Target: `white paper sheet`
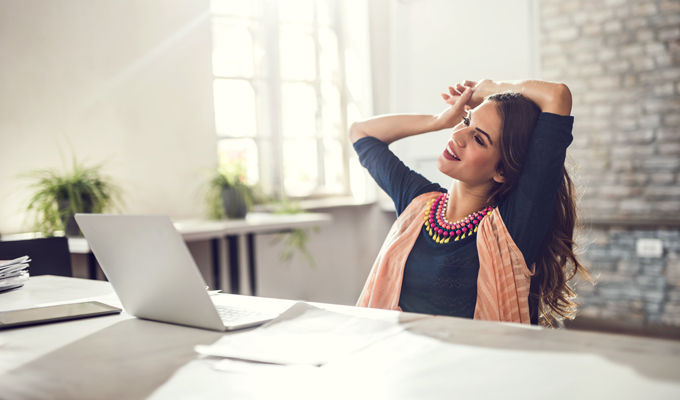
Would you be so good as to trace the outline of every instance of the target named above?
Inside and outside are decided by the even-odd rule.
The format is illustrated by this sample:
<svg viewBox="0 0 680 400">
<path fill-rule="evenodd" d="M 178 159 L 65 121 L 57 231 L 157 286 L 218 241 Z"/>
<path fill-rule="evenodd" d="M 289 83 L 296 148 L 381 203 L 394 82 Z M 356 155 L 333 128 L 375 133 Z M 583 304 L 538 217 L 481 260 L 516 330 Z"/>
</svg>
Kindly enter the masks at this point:
<svg viewBox="0 0 680 400">
<path fill-rule="evenodd" d="M 225 336 L 210 346 L 196 346 L 196 350 L 199 354 L 279 364 L 295 364 L 322 365 L 332 360 L 337 359 L 355 352 L 383 339 L 400 333 L 404 329 L 396 324 L 330 312 L 304 303 L 297 303 L 276 319 L 254 330 Z"/>
</svg>

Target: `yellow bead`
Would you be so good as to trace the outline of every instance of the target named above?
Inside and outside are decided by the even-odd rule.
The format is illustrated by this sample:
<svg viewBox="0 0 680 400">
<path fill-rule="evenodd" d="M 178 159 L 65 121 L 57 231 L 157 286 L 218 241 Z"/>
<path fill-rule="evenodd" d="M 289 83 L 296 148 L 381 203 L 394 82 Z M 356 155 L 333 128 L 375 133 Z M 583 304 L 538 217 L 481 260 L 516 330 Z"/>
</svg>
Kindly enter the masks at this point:
<svg viewBox="0 0 680 400">
<path fill-rule="evenodd" d="M 460 238 L 460 236 L 457 236 L 454 240 L 454 241 L 458 241 Z"/>
<path fill-rule="evenodd" d="M 475 226 L 474 231 L 475 232 L 477 232 L 478 228 L 478 226 Z"/>
<path fill-rule="evenodd" d="M 450 237 L 449 237 L 445 239 L 444 242 L 445 243 L 449 243 L 450 239 Z"/>
</svg>

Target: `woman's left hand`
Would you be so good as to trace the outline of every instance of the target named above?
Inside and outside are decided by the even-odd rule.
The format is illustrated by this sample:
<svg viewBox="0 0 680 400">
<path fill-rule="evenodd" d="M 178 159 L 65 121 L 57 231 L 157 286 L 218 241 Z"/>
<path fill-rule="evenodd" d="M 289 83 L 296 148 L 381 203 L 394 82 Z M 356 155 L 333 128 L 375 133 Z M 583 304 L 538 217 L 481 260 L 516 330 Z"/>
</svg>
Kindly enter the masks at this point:
<svg viewBox="0 0 680 400">
<path fill-rule="evenodd" d="M 474 108 L 481 104 L 486 96 L 491 95 L 497 92 L 497 90 L 494 86 L 494 82 L 488 79 L 484 79 L 478 82 L 465 80 L 455 85 L 455 87 L 449 87 L 450 96 L 442 93 L 442 96 L 448 104 L 452 104 L 453 99 L 467 88 L 472 88 L 472 95 L 466 106 L 466 110 L 470 108 Z"/>
<path fill-rule="evenodd" d="M 438 115 L 436 119 L 439 129 L 445 129 L 453 127 L 459 123 L 466 110 L 466 105 L 472 97 L 472 89 L 468 88 L 459 93 L 454 91 L 451 95 L 442 94 L 442 96 L 446 102 L 450 107 Z"/>
</svg>

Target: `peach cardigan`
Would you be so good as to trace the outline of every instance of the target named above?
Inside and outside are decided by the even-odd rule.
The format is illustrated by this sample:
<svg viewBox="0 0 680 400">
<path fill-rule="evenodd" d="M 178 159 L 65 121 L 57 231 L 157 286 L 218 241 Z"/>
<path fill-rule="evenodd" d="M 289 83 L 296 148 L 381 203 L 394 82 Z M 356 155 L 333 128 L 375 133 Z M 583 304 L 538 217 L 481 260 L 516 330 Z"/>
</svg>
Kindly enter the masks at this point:
<svg viewBox="0 0 680 400">
<path fill-rule="evenodd" d="M 534 266 L 529 270 L 522 254 L 510 236 L 497 208 L 496 209 L 483 219 L 478 228 L 477 246 L 480 264 L 477 286 L 477 298 L 474 319 L 504 322 L 530 323 L 528 299 L 530 280 L 534 273 Z M 410 203 L 391 228 L 374 264 L 356 306 L 397 310 L 402 310 L 398 307 L 405 263 L 424 223 L 423 214 L 428 201 L 439 196 L 442 192 L 431 192 L 420 195 Z"/>
</svg>

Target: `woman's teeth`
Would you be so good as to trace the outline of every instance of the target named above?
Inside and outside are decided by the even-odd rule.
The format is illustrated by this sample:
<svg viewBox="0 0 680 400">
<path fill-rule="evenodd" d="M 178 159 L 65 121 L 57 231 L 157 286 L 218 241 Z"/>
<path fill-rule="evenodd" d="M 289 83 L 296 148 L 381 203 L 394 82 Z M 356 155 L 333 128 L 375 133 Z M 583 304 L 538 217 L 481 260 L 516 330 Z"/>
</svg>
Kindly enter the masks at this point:
<svg viewBox="0 0 680 400">
<path fill-rule="evenodd" d="M 456 159 L 460 161 L 460 160 L 453 152 L 450 147 L 446 146 L 448 147 L 446 148 L 449 154 Z"/>
</svg>

